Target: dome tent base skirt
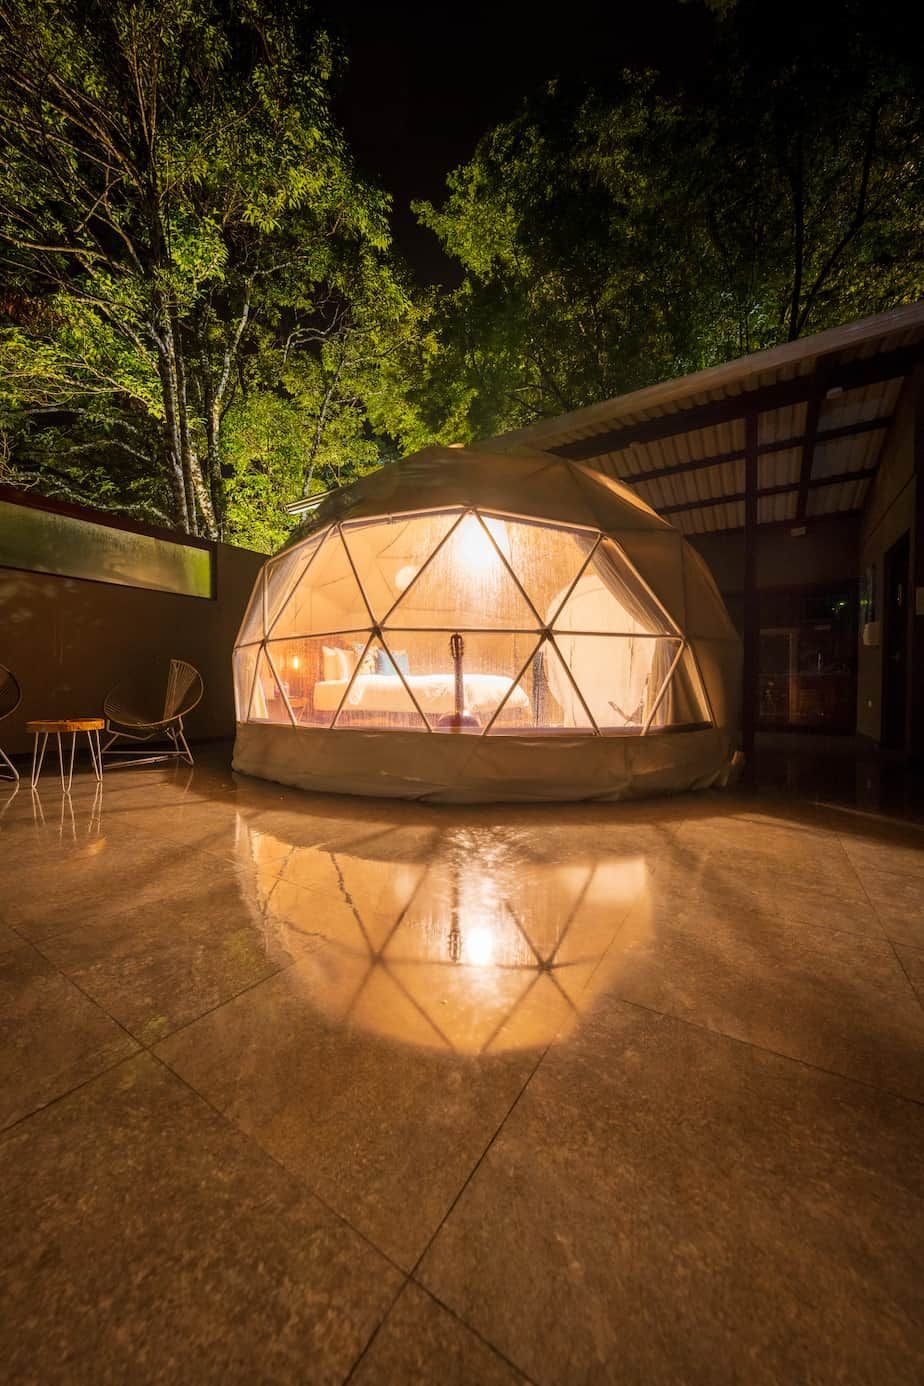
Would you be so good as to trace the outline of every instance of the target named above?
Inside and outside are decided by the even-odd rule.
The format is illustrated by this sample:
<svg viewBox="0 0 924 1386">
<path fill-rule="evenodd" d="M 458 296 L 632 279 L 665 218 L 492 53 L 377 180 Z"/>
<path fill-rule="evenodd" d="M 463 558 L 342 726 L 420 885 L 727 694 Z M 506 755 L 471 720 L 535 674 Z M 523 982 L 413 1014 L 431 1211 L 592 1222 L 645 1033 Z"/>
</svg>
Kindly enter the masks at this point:
<svg viewBox="0 0 924 1386">
<path fill-rule="evenodd" d="M 308 791 L 444 803 L 615 801 L 708 788 L 725 784 L 734 750 L 730 733 L 718 728 L 636 737 L 579 736 L 481 737 L 418 732 L 350 730 L 331 731 L 239 723 L 233 757 L 233 770 Z"/>
</svg>

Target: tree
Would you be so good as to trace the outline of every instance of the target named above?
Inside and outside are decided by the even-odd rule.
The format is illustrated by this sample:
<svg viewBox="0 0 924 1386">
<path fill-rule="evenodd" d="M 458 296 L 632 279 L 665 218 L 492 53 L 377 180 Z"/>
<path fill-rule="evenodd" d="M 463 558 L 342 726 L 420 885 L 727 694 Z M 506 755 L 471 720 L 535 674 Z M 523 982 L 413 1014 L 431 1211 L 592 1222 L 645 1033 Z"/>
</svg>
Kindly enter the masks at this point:
<svg viewBox="0 0 924 1386">
<path fill-rule="evenodd" d="M 924 288 L 921 230 L 924 190 L 921 30 L 914 8 L 884 0 L 820 0 L 809 7 L 790 0 L 771 8 L 751 0 L 711 0 L 719 13 L 716 54 L 694 107 L 688 132 L 705 155 L 685 189 L 694 198 L 708 235 L 712 274 L 726 289 L 728 346 L 747 351 L 917 298 Z"/>
<path fill-rule="evenodd" d="M 288 532 L 284 504 L 350 482 L 395 456 L 394 444 L 384 428 L 397 420 L 397 412 L 384 407 L 394 370 L 394 361 L 416 334 L 417 317 L 407 290 L 391 268 L 380 266 L 346 297 L 335 293 L 303 320 L 289 316 L 289 330 L 281 352 L 254 355 L 248 390 L 239 392 L 225 418 L 221 443 L 223 464 L 228 475 L 228 537 L 235 542 L 247 536 L 261 548 L 277 548 Z M 259 377 L 260 363 L 267 367 L 266 378 Z"/>
<path fill-rule="evenodd" d="M 457 437 L 468 439 L 514 427 L 916 298 L 924 291 L 924 263 L 920 235 L 924 190 L 920 70 L 902 6 L 821 0 L 814 6 L 716 2 L 712 54 L 706 69 L 671 82 L 656 72 L 624 73 L 605 91 L 576 91 L 553 84 L 513 119 L 484 136 L 470 162 L 451 173 L 444 205 L 421 204 L 415 209 L 465 271 L 461 288 L 441 297 L 429 320 L 440 344 L 419 394 L 434 426 L 453 416 Z"/>
<path fill-rule="evenodd" d="M 329 89 L 335 59 L 328 42 L 296 9 L 250 0 L 226 7 L 214 0 L 47 0 L 0 0 L 0 247 L 13 312 L 6 312 L 0 347 L 2 421 L 24 476 L 66 491 L 69 484 L 105 497 L 109 488 L 188 531 L 219 536 L 226 528 L 227 484 L 240 468 L 223 434 L 230 412 L 250 388 L 278 390 L 283 371 L 312 373 L 297 357 L 341 339 L 355 300 L 368 300 L 375 284 L 400 301 L 401 291 L 387 264 L 387 198 L 359 178 L 331 115 Z M 302 389 L 302 414 L 311 412 Z"/>
</svg>

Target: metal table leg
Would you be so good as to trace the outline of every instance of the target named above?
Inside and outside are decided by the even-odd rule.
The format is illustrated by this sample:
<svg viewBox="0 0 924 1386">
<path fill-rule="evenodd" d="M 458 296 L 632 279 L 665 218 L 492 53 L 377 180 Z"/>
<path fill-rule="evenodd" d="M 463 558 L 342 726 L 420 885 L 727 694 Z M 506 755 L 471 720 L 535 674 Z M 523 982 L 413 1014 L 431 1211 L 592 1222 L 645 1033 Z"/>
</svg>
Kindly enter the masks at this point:
<svg viewBox="0 0 924 1386">
<path fill-rule="evenodd" d="M 67 794 L 70 794 L 71 789 L 77 736 L 77 732 L 71 732 L 71 747 L 68 776 L 66 786 L 62 782 L 62 786 Z"/>
<path fill-rule="evenodd" d="M 33 789 L 37 787 L 43 764 L 49 733 L 43 733 L 35 732 L 32 764 L 31 785 Z M 42 738 L 40 754 L 39 752 L 39 737 Z"/>
<path fill-rule="evenodd" d="M 102 759 L 102 753 L 99 738 L 99 731 L 88 730 L 86 733 L 88 740 L 89 748 L 94 771 L 97 781 L 101 781 L 103 764 Z"/>
</svg>

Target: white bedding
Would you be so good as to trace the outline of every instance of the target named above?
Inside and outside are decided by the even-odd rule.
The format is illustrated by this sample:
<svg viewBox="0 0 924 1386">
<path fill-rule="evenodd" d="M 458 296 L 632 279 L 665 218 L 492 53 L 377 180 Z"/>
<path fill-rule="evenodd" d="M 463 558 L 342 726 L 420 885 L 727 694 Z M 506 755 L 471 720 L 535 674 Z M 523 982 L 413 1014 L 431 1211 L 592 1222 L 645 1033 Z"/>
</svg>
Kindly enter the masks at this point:
<svg viewBox="0 0 924 1386">
<path fill-rule="evenodd" d="M 407 693 L 400 677 L 396 675 L 363 674 L 357 676 L 344 705 L 346 709 L 388 713 L 405 713 L 408 709 Z M 423 713 L 441 714 L 453 712 L 455 707 L 454 678 L 452 674 L 411 675 L 404 676 Z M 491 716 L 510 688 L 512 681 L 507 676 L 486 674 L 464 674 L 465 710 L 481 717 Z M 314 685 L 314 706 L 316 711 L 329 711 L 338 708 L 346 686 L 345 681 L 321 681 Z M 528 711 L 530 706 L 528 695 L 518 686 L 510 695 L 505 707 Z"/>
</svg>

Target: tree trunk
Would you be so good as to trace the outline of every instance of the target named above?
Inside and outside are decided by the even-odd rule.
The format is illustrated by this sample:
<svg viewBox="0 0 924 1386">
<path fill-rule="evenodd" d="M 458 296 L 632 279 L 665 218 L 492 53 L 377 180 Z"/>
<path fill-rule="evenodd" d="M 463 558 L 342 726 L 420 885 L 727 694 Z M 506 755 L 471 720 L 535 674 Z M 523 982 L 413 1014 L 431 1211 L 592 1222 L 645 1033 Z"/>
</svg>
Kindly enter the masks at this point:
<svg viewBox="0 0 924 1386">
<path fill-rule="evenodd" d="M 183 469 L 177 417 L 175 384 L 170 357 L 164 336 L 157 336 L 157 359 L 164 409 L 164 439 L 168 480 L 173 498 L 175 521 L 178 527 L 187 533 L 192 532 L 189 502 Z"/>
<path fill-rule="evenodd" d="M 175 330 L 175 315 L 169 310 L 166 320 L 165 327 L 176 423 L 178 446 L 190 519 L 190 533 L 199 534 L 196 490 L 192 473 L 185 391 L 185 380 L 181 376 L 182 365 L 178 351 Z"/>
<path fill-rule="evenodd" d="M 171 309 L 169 323 L 169 340 L 172 350 L 176 391 L 178 427 L 184 476 L 188 495 L 191 499 L 191 513 L 201 515 L 204 528 L 209 538 L 217 539 L 217 529 L 211 498 L 207 489 L 191 434 L 187 401 L 185 361 L 183 357 L 179 326 L 175 313 Z M 197 525 L 195 532 L 200 532 Z"/>
<path fill-rule="evenodd" d="M 207 474 L 218 539 L 223 535 L 225 514 L 224 499 L 224 484 L 221 470 L 219 440 L 220 434 L 220 403 L 215 394 L 207 349 L 204 342 L 200 342 L 199 354 L 202 390 L 203 418 L 206 435 Z"/>
</svg>

